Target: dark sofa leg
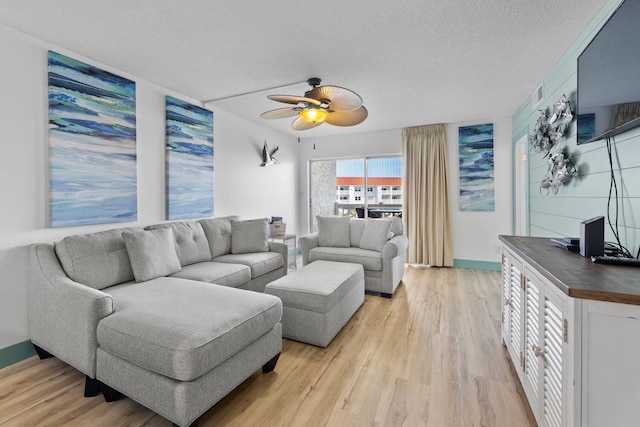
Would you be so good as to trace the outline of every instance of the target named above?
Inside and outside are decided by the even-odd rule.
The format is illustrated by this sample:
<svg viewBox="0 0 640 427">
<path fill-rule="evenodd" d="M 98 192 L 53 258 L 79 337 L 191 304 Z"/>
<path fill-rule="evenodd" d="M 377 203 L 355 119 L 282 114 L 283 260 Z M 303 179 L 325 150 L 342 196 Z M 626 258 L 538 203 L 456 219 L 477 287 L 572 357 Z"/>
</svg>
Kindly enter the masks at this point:
<svg viewBox="0 0 640 427">
<path fill-rule="evenodd" d="M 273 371 L 274 370 L 280 355 L 280 353 L 279 353 L 275 356 L 262 367 L 264 373 L 268 373 Z"/>
<path fill-rule="evenodd" d="M 36 345 L 32 343 L 38 356 L 41 360 L 49 358 L 54 356 L 45 350 Z"/>
<path fill-rule="evenodd" d="M 101 388 L 106 402 L 111 402 L 119 400 L 122 395 L 120 392 L 107 385 L 101 382 L 100 386 Z"/>
<path fill-rule="evenodd" d="M 387 298 L 392 298 L 392 294 L 386 293 L 380 293 L 380 296 Z"/>
<path fill-rule="evenodd" d="M 87 375 L 85 378 L 85 386 L 84 397 L 94 397 L 98 395 L 100 391 L 100 386 L 101 386 L 100 382 L 96 379 L 91 378 Z"/>
</svg>

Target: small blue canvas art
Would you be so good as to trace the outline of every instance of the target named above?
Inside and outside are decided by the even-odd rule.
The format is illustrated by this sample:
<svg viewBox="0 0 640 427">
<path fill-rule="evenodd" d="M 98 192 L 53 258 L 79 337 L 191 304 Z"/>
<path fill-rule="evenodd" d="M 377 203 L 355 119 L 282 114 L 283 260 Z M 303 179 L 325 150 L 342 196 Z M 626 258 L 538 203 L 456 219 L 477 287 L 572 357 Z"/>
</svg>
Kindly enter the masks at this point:
<svg viewBox="0 0 640 427">
<path fill-rule="evenodd" d="M 136 122 L 136 105 L 135 82 L 49 50 L 48 58 L 49 140 L 50 184 L 50 215 L 52 227 L 59 227 L 133 221 L 137 219 Z"/>
<path fill-rule="evenodd" d="M 171 220 L 212 216 L 214 211 L 214 186 L 213 163 L 214 150 L 213 143 L 213 112 L 170 96 L 166 96 L 166 201 L 167 219 Z"/>
<path fill-rule="evenodd" d="M 483 124 L 459 128 L 459 152 L 460 182 L 460 211 L 495 211 L 494 186 L 494 175 L 493 124 Z"/>
</svg>

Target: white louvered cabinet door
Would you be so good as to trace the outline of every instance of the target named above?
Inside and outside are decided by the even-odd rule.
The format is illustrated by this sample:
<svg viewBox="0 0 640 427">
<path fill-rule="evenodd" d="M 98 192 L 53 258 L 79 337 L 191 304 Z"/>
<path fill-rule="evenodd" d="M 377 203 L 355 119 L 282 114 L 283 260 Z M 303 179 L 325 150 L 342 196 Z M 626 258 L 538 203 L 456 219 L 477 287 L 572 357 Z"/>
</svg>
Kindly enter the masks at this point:
<svg viewBox="0 0 640 427">
<path fill-rule="evenodd" d="M 524 272 L 525 280 L 525 370 L 523 386 L 532 409 L 540 426 L 551 427 L 559 427 L 565 425 L 566 415 L 564 381 L 564 349 L 567 337 L 567 324 L 564 317 L 565 307 L 564 297 L 553 285 L 547 282 L 526 266 Z"/>
<path fill-rule="evenodd" d="M 525 278 L 524 300 L 525 318 L 524 349 L 524 376 L 523 387 L 532 408 L 539 408 L 540 404 L 540 387 L 542 367 L 541 356 L 544 352 L 541 337 L 541 317 L 540 308 L 541 304 L 540 300 L 542 293 L 540 289 L 540 284 L 534 279 L 532 280 L 530 273 Z M 539 424 L 540 422 L 536 409 L 533 409 Z"/>
<path fill-rule="evenodd" d="M 563 426 L 563 421 L 563 348 L 564 324 L 563 313 L 561 307 L 552 297 L 552 295 L 546 294 L 544 300 L 544 342 L 543 375 L 542 393 L 543 397 L 543 424 L 546 426 Z"/>
<path fill-rule="evenodd" d="M 523 344 L 522 340 L 524 327 L 522 300 L 522 277 L 523 265 L 521 261 L 505 249 L 503 252 L 502 274 L 503 278 L 502 325 L 503 340 L 508 350 L 519 377 L 522 381 L 523 369 L 523 355 L 522 348 Z"/>
</svg>

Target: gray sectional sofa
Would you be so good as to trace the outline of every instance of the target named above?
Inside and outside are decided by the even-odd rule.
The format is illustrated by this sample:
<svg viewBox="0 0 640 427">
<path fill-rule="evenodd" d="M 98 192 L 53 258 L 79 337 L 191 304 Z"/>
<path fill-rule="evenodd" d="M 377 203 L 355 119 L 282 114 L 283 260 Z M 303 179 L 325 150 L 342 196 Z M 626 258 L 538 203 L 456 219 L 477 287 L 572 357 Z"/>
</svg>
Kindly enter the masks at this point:
<svg viewBox="0 0 640 427">
<path fill-rule="evenodd" d="M 355 263 L 363 265 L 365 280 L 365 290 L 387 297 L 391 297 L 402 279 L 404 271 L 405 252 L 408 246 L 408 239 L 403 233 L 403 224 L 401 218 L 396 217 L 379 219 L 368 218 L 362 219 L 334 216 L 317 216 L 318 232 L 300 237 L 298 241 L 302 254 L 303 265 L 319 260 Z"/>
<path fill-rule="evenodd" d="M 261 367 L 266 372 L 273 370 L 282 347 L 282 303 L 277 297 L 262 293 L 266 284 L 287 274 L 287 245 L 267 241 L 268 225 L 266 219 L 241 221 L 236 216 L 187 222 L 162 223 L 144 228 L 123 228 L 89 234 L 70 236 L 54 244 L 33 244 L 30 249 L 30 276 L 28 292 L 29 327 L 32 342 L 41 357 L 55 356 L 86 374 L 85 396 L 96 396 L 101 390 L 108 401 L 117 399 L 121 392 L 180 426 L 189 425 L 218 401 Z"/>
</svg>

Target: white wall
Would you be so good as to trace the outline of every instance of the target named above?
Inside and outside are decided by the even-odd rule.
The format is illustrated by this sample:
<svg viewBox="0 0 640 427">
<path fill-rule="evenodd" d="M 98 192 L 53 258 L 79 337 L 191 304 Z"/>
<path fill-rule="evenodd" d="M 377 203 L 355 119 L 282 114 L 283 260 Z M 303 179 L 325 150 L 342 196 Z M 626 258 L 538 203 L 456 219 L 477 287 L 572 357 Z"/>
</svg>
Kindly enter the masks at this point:
<svg viewBox="0 0 640 427">
<path fill-rule="evenodd" d="M 500 262 L 500 255 L 495 249 L 499 245 L 498 234 L 511 234 L 512 226 L 512 173 L 511 169 L 512 149 L 512 125 L 510 116 L 469 123 L 447 124 L 447 135 L 449 151 L 449 176 L 454 245 L 454 256 L 455 260 L 474 261 Z M 494 146 L 496 211 L 492 212 L 460 212 L 458 205 L 459 183 L 458 152 L 458 127 L 485 123 L 494 123 Z M 309 204 L 308 200 L 308 164 L 310 160 L 384 155 L 400 155 L 402 151 L 402 133 L 400 128 L 378 132 L 332 137 L 314 138 L 312 134 L 301 138 L 299 156 L 299 235 L 308 233 Z"/>
<path fill-rule="evenodd" d="M 165 95 L 172 95 L 194 104 L 198 102 L 127 74 L 60 48 L 27 37 L 0 25 L 0 50 L 4 59 L 0 70 L 1 116 L 0 192 L 2 205 L 0 209 L 0 349 L 28 340 L 26 288 L 28 265 L 28 245 L 37 242 L 54 242 L 68 235 L 133 225 L 144 225 L 164 221 L 165 207 L 164 157 L 165 151 Z M 47 199 L 48 195 L 47 70 L 47 52 L 48 48 L 136 81 L 137 102 L 138 218 L 137 222 L 52 229 L 48 227 Z M 297 229 L 296 215 L 297 205 L 297 143 L 295 138 L 277 133 L 214 108 L 214 208 L 216 216 L 237 214 L 246 219 L 276 215 L 283 216 L 293 229 Z M 266 138 L 271 146 L 279 145 L 278 158 L 282 164 L 266 168 L 259 167 L 262 144 Z"/>
</svg>

